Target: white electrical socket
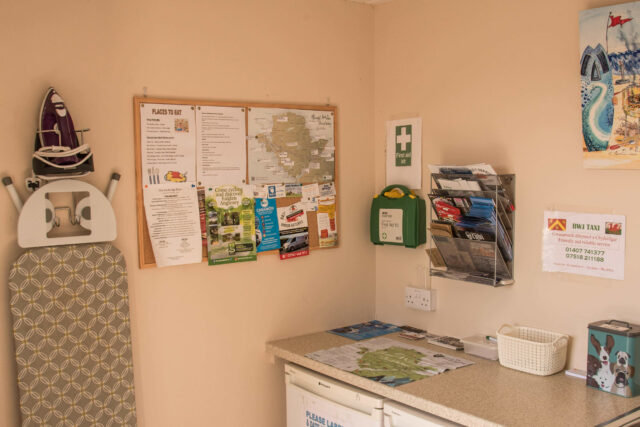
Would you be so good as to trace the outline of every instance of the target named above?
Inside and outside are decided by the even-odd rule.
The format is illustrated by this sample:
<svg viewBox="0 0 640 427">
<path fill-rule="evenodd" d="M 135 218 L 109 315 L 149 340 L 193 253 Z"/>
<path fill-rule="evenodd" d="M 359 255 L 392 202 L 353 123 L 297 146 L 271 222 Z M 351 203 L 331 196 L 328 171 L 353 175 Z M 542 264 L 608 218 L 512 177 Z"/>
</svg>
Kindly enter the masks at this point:
<svg viewBox="0 0 640 427">
<path fill-rule="evenodd" d="M 405 305 L 406 307 L 424 311 L 434 311 L 436 306 L 435 303 L 435 290 L 424 289 L 407 286 L 405 289 Z"/>
</svg>

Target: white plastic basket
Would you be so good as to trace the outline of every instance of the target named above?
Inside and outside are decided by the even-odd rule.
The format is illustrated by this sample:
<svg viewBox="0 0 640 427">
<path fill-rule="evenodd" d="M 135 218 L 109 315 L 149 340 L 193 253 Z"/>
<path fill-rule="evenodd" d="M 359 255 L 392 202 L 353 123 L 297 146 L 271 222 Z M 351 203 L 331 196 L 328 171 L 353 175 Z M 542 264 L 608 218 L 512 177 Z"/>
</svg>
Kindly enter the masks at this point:
<svg viewBox="0 0 640 427">
<path fill-rule="evenodd" d="M 566 335 L 533 328 L 504 324 L 497 330 L 498 350 L 500 364 L 506 367 L 537 375 L 551 375 L 563 369 L 566 361 L 566 356 L 569 337 Z"/>
</svg>

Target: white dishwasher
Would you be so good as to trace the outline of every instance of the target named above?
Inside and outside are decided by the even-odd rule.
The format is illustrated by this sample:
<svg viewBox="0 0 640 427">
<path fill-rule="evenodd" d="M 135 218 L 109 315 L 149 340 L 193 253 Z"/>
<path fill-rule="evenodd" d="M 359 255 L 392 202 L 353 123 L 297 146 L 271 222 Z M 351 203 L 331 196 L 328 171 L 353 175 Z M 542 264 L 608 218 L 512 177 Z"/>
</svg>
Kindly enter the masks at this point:
<svg viewBox="0 0 640 427">
<path fill-rule="evenodd" d="M 287 409 L 287 427 L 382 427 L 384 398 L 298 366 L 285 362 L 286 405 Z"/>
<path fill-rule="evenodd" d="M 396 402 L 390 401 L 385 401 L 384 408 L 384 427 L 421 427 L 444 426 L 458 426 L 460 425 L 452 422 L 428 413 L 417 410 Z"/>
</svg>

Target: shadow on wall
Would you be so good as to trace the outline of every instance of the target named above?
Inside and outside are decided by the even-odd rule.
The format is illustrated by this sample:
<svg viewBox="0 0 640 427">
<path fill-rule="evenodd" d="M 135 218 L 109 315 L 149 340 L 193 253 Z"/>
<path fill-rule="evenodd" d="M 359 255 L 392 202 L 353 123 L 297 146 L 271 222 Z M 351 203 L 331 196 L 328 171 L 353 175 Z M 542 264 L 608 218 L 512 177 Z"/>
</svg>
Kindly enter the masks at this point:
<svg viewBox="0 0 640 427">
<path fill-rule="evenodd" d="M 442 149 L 442 153 L 438 158 L 442 160 L 437 163 L 456 165 L 471 164 L 486 162 L 490 164 L 495 168 L 497 173 L 516 173 L 512 170 L 502 170 L 501 165 L 512 165 L 514 164 L 508 155 L 509 151 L 507 146 L 493 141 L 472 141 L 471 145 L 466 139 L 459 141 L 459 144 L 454 143 L 445 145 Z"/>
</svg>

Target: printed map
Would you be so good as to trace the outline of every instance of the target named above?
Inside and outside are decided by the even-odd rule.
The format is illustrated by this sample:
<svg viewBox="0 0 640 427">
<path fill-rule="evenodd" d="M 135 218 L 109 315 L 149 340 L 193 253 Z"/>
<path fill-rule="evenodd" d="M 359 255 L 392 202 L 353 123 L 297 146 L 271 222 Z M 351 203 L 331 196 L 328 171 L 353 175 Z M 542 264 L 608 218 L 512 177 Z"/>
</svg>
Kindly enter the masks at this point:
<svg viewBox="0 0 640 427">
<path fill-rule="evenodd" d="M 370 340 L 319 351 L 305 355 L 312 359 L 340 369 L 393 387 L 436 375 L 446 371 L 473 364 L 471 361 L 428 350 L 422 347 L 404 343 L 387 338 L 375 338 Z"/>
<path fill-rule="evenodd" d="M 334 112 L 311 110 L 264 108 L 251 108 L 248 115 L 248 163 L 250 184 L 309 183 L 333 181 L 335 176 Z"/>
</svg>

